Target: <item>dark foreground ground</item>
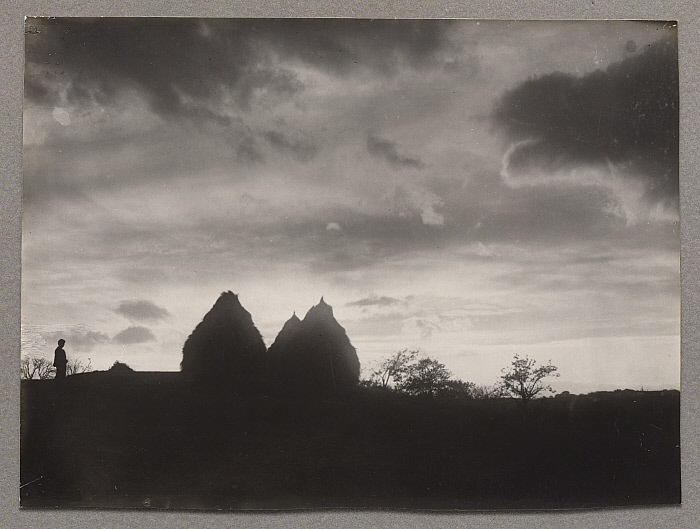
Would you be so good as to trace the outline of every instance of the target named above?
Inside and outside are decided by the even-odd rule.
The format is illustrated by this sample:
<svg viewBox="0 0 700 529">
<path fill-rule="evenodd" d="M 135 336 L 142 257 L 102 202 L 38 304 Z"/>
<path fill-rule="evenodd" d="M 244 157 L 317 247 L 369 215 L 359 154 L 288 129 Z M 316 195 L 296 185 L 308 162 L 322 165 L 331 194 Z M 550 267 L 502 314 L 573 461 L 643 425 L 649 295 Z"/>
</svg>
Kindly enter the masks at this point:
<svg viewBox="0 0 700 529">
<path fill-rule="evenodd" d="M 569 508 L 680 502 L 679 392 L 622 392 L 543 399 L 531 403 L 527 421 L 523 421 L 515 401 L 505 400 L 439 403 L 361 388 L 340 398 L 323 400 L 295 400 L 279 397 L 243 397 L 188 385 L 175 373 L 136 373 L 124 377 L 98 372 L 69 377 L 59 393 L 53 381 L 23 381 L 21 401 L 21 506 L 26 507 L 138 507 L 188 509 L 402 508 L 417 509 Z"/>
</svg>

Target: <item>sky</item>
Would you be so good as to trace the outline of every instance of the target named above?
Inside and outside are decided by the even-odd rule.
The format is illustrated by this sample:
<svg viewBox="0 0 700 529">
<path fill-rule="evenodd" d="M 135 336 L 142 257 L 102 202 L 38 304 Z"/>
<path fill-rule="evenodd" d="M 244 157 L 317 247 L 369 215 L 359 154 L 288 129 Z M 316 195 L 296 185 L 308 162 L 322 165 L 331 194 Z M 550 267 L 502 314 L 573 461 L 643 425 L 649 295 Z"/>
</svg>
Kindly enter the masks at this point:
<svg viewBox="0 0 700 529">
<path fill-rule="evenodd" d="M 552 383 L 558 391 L 584 392 L 620 388 L 679 388 L 680 338 L 677 39 L 675 26 L 663 22 L 290 19 L 57 19 L 26 19 L 23 179 L 22 354 L 51 357 L 58 338 L 65 338 L 67 355 L 105 370 L 119 359 L 137 370 L 178 370 L 185 339 L 224 290 L 236 292 L 269 346 L 292 313 L 301 316 L 323 296 L 355 346 L 366 377 L 382 358 L 408 347 L 443 362 L 457 379 L 493 385 L 516 353 L 557 365 L 561 376 Z"/>
</svg>

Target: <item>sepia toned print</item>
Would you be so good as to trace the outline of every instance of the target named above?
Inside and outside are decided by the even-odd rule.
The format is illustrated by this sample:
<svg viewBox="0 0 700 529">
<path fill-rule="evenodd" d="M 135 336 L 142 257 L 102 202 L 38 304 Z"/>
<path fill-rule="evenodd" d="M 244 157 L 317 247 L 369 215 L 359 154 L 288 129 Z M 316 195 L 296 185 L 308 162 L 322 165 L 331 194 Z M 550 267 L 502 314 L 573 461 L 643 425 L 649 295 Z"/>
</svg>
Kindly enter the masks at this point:
<svg viewBox="0 0 700 529">
<path fill-rule="evenodd" d="M 219 509 L 376 508 L 438 509 L 567 508 L 680 503 L 679 381 L 680 337 L 677 32 L 672 22 L 289 19 L 31 18 L 26 20 L 23 180 L 21 467 L 21 507 Z"/>
</svg>

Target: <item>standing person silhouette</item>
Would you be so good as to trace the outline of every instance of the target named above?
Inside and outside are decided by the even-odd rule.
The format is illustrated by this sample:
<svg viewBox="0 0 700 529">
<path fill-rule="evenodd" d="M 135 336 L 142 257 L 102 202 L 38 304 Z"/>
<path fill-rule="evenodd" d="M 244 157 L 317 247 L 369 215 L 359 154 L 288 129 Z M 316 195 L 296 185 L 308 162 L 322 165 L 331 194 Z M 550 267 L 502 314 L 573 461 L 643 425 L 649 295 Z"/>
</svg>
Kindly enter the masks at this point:
<svg viewBox="0 0 700 529">
<path fill-rule="evenodd" d="M 60 381 L 64 379 L 66 375 L 67 356 L 63 346 L 65 344 L 65 340 L 61 339 L 58 342 L 58 346 L 55 350 L 55 354 L 53 364 L 54 367 L 56 367 L 56 380 Z"/>
</svg>

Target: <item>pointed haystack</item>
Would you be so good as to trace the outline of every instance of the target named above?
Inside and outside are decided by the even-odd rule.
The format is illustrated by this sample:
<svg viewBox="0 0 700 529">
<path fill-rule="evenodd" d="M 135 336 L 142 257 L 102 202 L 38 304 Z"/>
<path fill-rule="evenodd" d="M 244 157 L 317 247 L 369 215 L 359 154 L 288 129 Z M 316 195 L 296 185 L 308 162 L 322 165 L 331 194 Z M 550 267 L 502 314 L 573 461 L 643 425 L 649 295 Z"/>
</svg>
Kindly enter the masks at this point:
<svg viewBox="0 0 700 529">
<path fill-rule="evenodd" d="M 332 308 L 321 298 L 320 303 L 310 309 L 294 333 L 284 336 L 284 340 L 274 352 L 273 363 L 278 382 L 282 387 L 297 392 L 309 393 L 328 392 L 346 389 L 355 385 L 359 381 L 360 365 L 355 349 L 351 344 L 344 329 L 335 319 Z"/>
<path fill-rule="evenodd" d="M 268 357 L 271 362 L 274 362 L 282 356 L 287 350 L 288 352 L 289 345 L 301 327 L 301 321 L 295 314 L 284 324 L 281 330 L 278 334 L 274 342 L 268 350 Z"/>
<path fill-rule="evenodd" d="M 243 308 L 236 295 L 229 291 L 222 293 L 212 308 L 204 317 L 184 343 L 181 367 L 182 373 L 201 380 L 228 380 L 240 385 L 250 386 L 257 381 L 266 349 L 260 333 L 253 323 L 250 313 Z"/>
</svg>

